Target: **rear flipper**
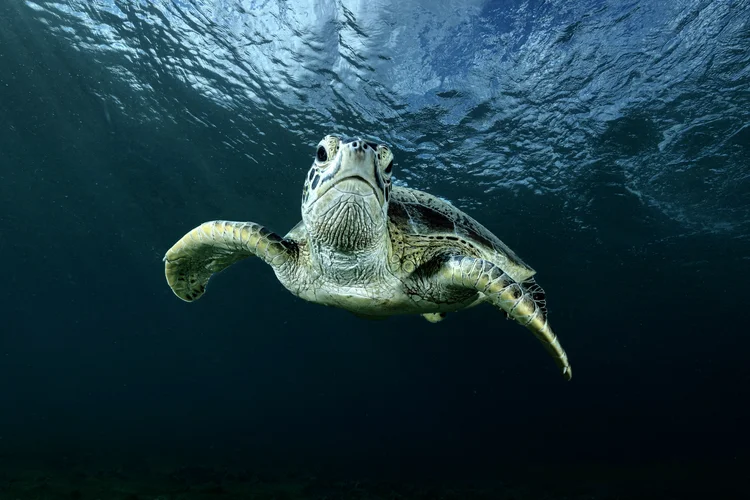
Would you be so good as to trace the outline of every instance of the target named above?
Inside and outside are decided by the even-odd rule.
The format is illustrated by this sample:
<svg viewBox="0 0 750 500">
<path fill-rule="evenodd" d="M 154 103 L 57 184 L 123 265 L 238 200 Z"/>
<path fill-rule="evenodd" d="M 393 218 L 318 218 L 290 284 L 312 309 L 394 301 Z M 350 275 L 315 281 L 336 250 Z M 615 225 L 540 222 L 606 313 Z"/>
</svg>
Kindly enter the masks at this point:
<svg viewBox="0 0 750 500">
<path fill-rule="evenodd" d="M 427 320 L 432 323 L 436 323 L 443 320 L 446 317 L 446 313 L 426 313 L 421 315 Z"/>
<path fill-rule="evenodd" d="M 516 282 L 492 263 L 478 258 L 457 256 L 449 258 L 439 269 L 438 274 L 444 285 L 471 289 L 485 294 L 491 303 L 505 312 L 508 316 L 529 329 L 539 339 L 554 358 L 567 380 L 572 379 L 572 372 L 567 355 L 548 323 L 545 293 L 531 277 L 522 283 Z"/>
</svg>

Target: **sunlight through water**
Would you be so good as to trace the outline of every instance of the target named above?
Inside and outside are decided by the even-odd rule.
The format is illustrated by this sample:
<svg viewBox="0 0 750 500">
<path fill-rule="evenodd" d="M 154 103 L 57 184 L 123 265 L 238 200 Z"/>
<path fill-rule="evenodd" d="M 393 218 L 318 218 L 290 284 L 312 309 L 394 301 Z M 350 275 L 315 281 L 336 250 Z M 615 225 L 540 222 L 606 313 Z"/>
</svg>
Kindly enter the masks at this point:
<svg viewBox="0 0 750 500">
<path fill-rule="evenodd" d="M 103 101 L 140 121 L 174 121 L 162 102 L 172 99 L 164 89 L 181 85 L 235 114 L 241 142 L 272 151 L 256 118 L 277 123 L 308 147 L 330 130 L 349 135 L 365 134 L 392 144 L 401 154 L 396 181 L 424 189 L 448 182 L 466 209 L 490 204 L 494 198 L 526 192 L 542 197 L 556 192 L 572 225 L 585 228 L 595 191 L 610 189 L 608 196 L 628 197 L 670 219 L 685 233 L 720 232 L 744 238 L 750 231 L 750 50 L 749 1 L 619 2 L 601 1 L 513 1 L 265 0 L 74 0 L 56 2 L 26 1 L 35 16 L 129 87 L 145 105 L 136 109 L 114 92 L 101 95 Z M 211 116 L 191 116 L 201 126 L 211 127 Z"/>
</svg>

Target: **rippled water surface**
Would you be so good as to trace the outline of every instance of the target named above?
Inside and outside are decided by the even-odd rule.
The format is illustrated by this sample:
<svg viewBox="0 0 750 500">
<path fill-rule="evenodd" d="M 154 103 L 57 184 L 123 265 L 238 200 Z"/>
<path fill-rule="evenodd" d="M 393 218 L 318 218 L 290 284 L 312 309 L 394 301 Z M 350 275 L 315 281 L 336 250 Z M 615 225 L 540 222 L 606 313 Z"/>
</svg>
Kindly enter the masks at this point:
<svg viewBox="0 0 750 500">
<path fill-rule="evenodd" d="M 0 291 L 0 462 L 16 463 L 18 455 L 54 455 L 63 465 L 87 450 L 196 456 L 202 461 L 241 455 L 262 463 L 344 466 L 371 472 L 390 467 L 402 475 L 481 474 L 497 479 L 510 464 L 526 470 L 529 485 L 544 475 L 552 485 L 579 466 L 590 498 L 625 498 L 600 488 L 600 467 L 630 464 L 615 475 L 625 484 L 641 473 L 666 480 L 648 467 L 657 462 L 680 477 L 702 470 L 705 498 L 726 498 L 712 489 L 727 482 L 705 471 L 738 468 L 749 461 L 746 396 L 749 382 L 746 287 L 750 275 L 750 1 L 314 0 L 0 0 L 0 252 L 5 286 Z M 370 322 L 292 298 L 259 261 L 247 261 L 212 279 L 207 297 L 187 306 L 174 297 L 164 281 L 163 253 L 189 229 L 208 219 L 251 220 L 282 234 L 298 222 L 301 189 L 318 141 L 328 133 L 375 138 L 393 147 L 396 182 L 445 197 L 477 218 L 534 267 L 548 298 L 551 319 L 577 375 L 566 384 L 534 339 L 487 306 L 469 310 L 432 326 L 417 316 Z M 0 499 L 8 491 L 0 470 Z"/>
<path fill-rule="evenodd" d="M 44 21 L 53 32 L 97 63 L 100 77 L 121 82 L 90 89 L 108 106 L 141 123 L 193 120 L 198 128 L 217 126 L 210 113 L 198 113 L 170 90 L 177 88 L 212 101 L 232 114 L 236 129 L 227 135 L 224 147 L 240 149 L 255 165 L 282 154 L 287 147 L 306 149 L 326 132 L 369 135 L 392 144 L 399 151 L 399 180 L 415 187 L 454 192 L 467 206 L 482 207 L 508 196 L 523 196 L 526 204 L 554 195 L 572 228 L 586 229 L 596 225 L 592 207 L 598 196 L 622 196 L 668 217 L 681 231 L 721 232 L 743 237 L 750 231 L 750 152 L 750 50 L 747 1 L 614 2 L 610 1 L 286 1 L 84 1 L 26 2 L 30 16 Z M 286 131 L 285 146 L 268 137 L 269 122 Z"/>
</svg>

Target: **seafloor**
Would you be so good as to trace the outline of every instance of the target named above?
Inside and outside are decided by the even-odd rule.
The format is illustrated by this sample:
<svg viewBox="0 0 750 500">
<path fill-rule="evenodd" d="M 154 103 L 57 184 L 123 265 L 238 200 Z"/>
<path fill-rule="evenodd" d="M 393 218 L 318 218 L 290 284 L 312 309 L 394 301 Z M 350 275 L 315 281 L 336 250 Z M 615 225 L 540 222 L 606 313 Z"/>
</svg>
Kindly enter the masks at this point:
<svg viewBox="0 0 750 500">
<path fill-rule="evenodd" d="M 675 500 L 689 498 L 716 499 L 750 498 L 741 483 L 748 467 L 735 463 L 705 465 L 693 464 L 654 464 L 635 467 L 594 465 L 567 467 L 532 467 L 498 471 L 498 479 L 477 481 L 447 480 L 362 479 L 338 477 L 334 473 L 314 474 L 304 471 L 250 470 L 237 466 L 215 466 L 200 464 L 172 464 L 136 459 L 114 465 L 96 460 L 76 461 L 63 457 L 41 461 L 17 460 L 5 455 L 0 462 L 0 500 L 295 500 L 299 499 L 320 500 L 401 500 L 412 499 L 477 500 L 481 499 L 512 500 L 536 499 L 605 500 L 643 499 Z"/>
</svg>

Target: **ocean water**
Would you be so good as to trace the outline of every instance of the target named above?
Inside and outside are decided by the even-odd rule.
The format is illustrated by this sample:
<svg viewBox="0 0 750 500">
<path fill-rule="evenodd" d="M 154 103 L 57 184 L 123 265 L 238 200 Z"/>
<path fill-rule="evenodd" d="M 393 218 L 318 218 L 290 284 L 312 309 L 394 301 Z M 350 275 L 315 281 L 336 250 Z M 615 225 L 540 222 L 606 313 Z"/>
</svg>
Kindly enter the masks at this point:
<svg viewBox="0 0 750 500">
<path fill-rule="evenodd" d="M 515 498 L 617 499 L 742 498 L 750 454 L 748 394 L 750 338 L 747 287 L 750 276 L 750 2 L 743 0 L 620 1 L 362 0 L 0 0 L 0 312 L 0 499 L 354 498 L 359 499 Z M 245 260 L 213 278 L 203 299 L 188 305 L 175 297 L 164 280 L 163 253 L 186 232 L 207 219 L 249 220 L 282 234 L 299 222 L 301 188 L 319 140 L 328 133 L 371 138 L 389 144 L 395 153 L 394 182 L 446 198 L 483 223 L 531 265 L 547 294 L 549 317 L 570 357 L 575 377 L 567 383 L 534 337 L 488 305 L 457 313 L 434 325 L 415 315 L 370 322 L 292 297 L 260 260 Z"/>
</svg>

